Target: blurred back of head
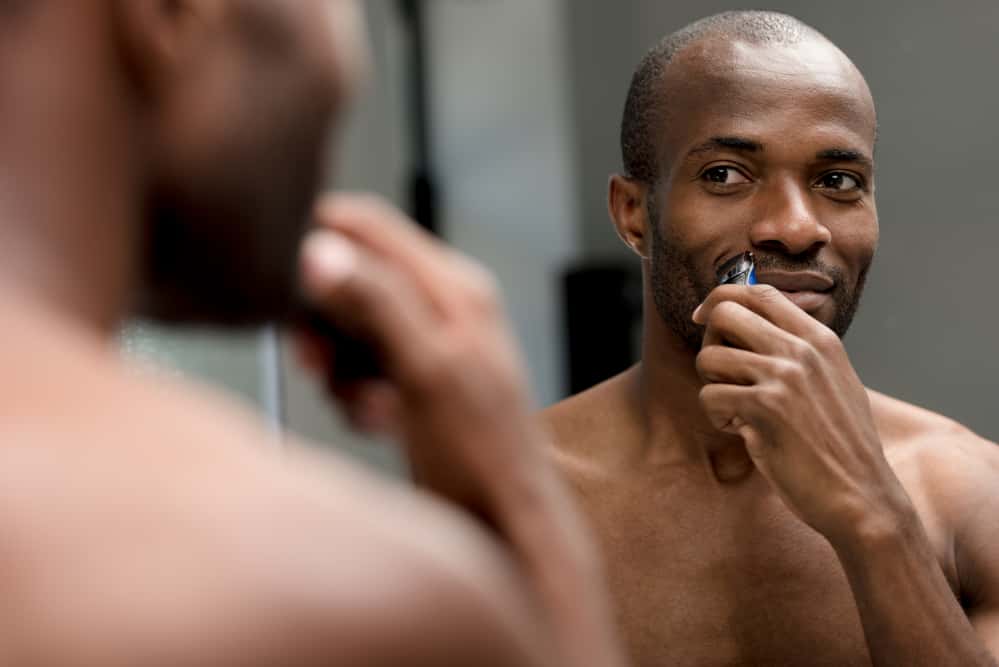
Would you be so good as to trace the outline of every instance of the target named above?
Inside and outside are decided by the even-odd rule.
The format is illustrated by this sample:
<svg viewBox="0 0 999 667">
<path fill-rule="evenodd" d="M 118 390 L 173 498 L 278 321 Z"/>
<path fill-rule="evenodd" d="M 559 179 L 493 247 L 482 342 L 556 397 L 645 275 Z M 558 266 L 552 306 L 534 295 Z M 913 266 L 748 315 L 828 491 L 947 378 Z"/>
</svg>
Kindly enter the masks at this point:
<svg viewBox="0 0 999 667">
<path fill-rule="evenodd" d="M 50 109 L 29 122 L 41 132 L 66 136 L 65 149 L 86 144 L 95 172 L 86 176 L 98 189 L 111 180 L 126 181 L 119 191 L 133 203 L 135 306 L 143 314 L 170 321 L 246 324 L 283 316 L 295 296 L 298 245 L 315 195 L 323 181 L 329 134 L 363 69 L 361 8 L 354 0 L 95 0 L 69 3 L 64 0 L 0 0 L 0 31 L 12 52 L 17 48 L 17 66 L 0 67 L 0 126 L 7 117 L 24 119 L 33 97 L 40 99 L 47 85 L 76 91 L 48 97 L 70 101 L 77 109 Z M 104 146 L 129 157 L 128 178 L 100 166 Z M 40 170 L 27 175 L 22 168 L 19 177 L 59 197 L 64 184 Z M 24 143 L 6 145 L 0 138 L 0 163 L 23 164 Z M 96 137 L 101 120 L 120 125 L 103 145 Z M 39 142 L 39 150 L 52 150 L 53 142 Z M 2 174 L 9 183 L 13 165 Z M 78 153 L 66 159 L 87 160 Z"/>
</svg>

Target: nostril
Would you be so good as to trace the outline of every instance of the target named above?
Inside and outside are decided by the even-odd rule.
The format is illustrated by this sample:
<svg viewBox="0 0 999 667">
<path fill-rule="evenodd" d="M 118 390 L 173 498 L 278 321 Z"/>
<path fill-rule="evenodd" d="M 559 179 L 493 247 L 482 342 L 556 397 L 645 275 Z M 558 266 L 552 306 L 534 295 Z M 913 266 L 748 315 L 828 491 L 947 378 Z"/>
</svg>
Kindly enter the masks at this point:
<svg viewBox="0 0 999 667">
<path fill-rule="evenodd" d="M 775 239 L 774 239 L 760 241 L 755 244 L 760 250 L 767 250 L 783 254 L 791 254 L 787 245 L 780 241 Z"/>
<path fill-rule="evenodd" d="M 779 228 L 761 229 L 755 234 L 751 235 L 751 240 L 754 248 L 760 251 L 766 251 L 788 255 L 800 255 L 812 253 L 829 243 L 830 239 L 828 232 L 823 226 L 815 224 L 807 226 L 803 225 L 795 227 L 787 226 Z"/>
</svg>

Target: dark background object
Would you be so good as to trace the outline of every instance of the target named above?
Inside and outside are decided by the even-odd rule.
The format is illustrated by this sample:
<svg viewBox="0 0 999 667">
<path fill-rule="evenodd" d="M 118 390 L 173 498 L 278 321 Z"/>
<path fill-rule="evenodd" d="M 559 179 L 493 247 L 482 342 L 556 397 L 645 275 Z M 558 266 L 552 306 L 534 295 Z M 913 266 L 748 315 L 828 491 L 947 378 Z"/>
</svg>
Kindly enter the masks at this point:
<svg viewBox="0 0 999 667">
<path fill-rule="evenodd" d="M 639 334 L 642 313 L 641 296 L 641 275 L 633 262 L 616 262 L 586 263 L 570 268 L 564 278 L 564 288 L 570 394 L 578 393 L 625 370 L 637 361 L 640 355 Z"/>
<path fill-rule="evenodd" d="M 412 155 L 411 172 L 409 178 L 410 214 L 416 222 L 432 233 L 441 235 L 438 212 L 438 190 L 431 155 L 431 136 L 427 64 L 427 33 L 424 0 L 399 0 L 399 7 L 407 33 L 408 43 L 408 55 L 406 62 L 408 69 L 408 92 L 407 99 L 410 121 L 408 125 Z"/>
</svg>

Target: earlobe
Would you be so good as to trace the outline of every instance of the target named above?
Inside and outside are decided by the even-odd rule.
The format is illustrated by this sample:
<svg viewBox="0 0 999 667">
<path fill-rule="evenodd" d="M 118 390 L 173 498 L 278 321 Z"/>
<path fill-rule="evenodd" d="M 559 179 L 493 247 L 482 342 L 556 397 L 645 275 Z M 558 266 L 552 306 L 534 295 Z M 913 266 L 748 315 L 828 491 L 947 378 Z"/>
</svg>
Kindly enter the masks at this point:
<svg viewBox="0 0 999 667">
<path fill-rule="evenodd" d="M 608 200 L 609 212 L 619 238 L 634 252 L 644 259 L 649 259 L 647 243 L 649 223 L 654 225 L 654 221 L 649 221 L 646 203 L 647 189 L 645 185 L 621 175 L 615 175 L 610 178 Z"/>
</svg>

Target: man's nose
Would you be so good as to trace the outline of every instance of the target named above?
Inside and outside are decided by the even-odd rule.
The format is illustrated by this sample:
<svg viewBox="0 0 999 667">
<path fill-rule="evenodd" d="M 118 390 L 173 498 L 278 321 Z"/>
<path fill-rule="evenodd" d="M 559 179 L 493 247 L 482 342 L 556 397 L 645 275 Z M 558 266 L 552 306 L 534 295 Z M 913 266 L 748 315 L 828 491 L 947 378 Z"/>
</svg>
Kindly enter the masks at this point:
<svg viewBox="0 0 999 667">
<path fill-rule="evenodd" d="M 768 193 L 762 216 L 752 225 L 750 239 L 754 247 L 790 255 L 799 255 L 814 251 L 829 243 L 831 239 L 831 232 L 819 220 L 812 206 L 811 193 L 808 188 L 797 183 L 787 182 L 773 185 L 772 191 Z"/>
</svg>

